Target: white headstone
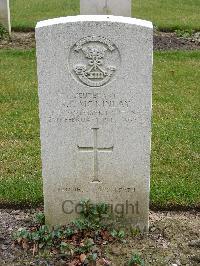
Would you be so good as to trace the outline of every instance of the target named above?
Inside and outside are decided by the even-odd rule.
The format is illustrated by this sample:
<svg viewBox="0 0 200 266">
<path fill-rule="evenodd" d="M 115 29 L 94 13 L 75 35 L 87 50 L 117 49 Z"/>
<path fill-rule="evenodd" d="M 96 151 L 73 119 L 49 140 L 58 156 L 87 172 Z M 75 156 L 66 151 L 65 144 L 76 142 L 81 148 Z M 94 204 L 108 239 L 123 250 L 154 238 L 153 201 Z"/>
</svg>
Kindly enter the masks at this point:
<svg viewBox="0 0 200 266">
<path fill-rule="evenodd" d="M 131 7 L 132 1 L 130 0 L 80 0 L 80 14 L 83 15 L 113 15 L 122 16 L 131 17 Z"/>
<path fill-rule="evenodd" d="M 0 24 L 1 24 L 5 27 L 9 34 L 11 33 L 10 15 L 9 1 L 10 0 L 0 0 Z"/>
<path fill-rule="evenodd" d="M 114 214 L 118 216 L 123 214 L 125 218 L 145 232 L 148 227 L 150 165 L 151 119 L 152 69 L 152 41 L 153 31 L 151 22 L 129 18 L 112 16 L 77 16 L 49 20 L 38 23 L 36 27 L 37 55 L 39 90 L 42 156 L 45 212 L 47 223 L 52 225 L 65 223 L 77 216 L 77 204 L 83 199 L 89 199 L 93 202 L 104 202 L 112 205 Z"/>
</svg>

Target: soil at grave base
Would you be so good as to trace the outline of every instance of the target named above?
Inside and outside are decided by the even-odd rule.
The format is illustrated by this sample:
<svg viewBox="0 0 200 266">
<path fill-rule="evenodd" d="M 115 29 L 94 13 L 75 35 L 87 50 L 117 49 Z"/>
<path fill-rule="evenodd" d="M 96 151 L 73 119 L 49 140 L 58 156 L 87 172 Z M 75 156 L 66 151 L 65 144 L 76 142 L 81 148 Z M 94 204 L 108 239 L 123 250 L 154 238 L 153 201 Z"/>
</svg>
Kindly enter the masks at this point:
<svg viewBox="0 0 200 266">
<path fill-rule="evenodd" d="M 200 50 L 200 38 L 198 37 L 200 34 L 196 34 L 197 37 L 193 38 L 185 39 L 187 38 L 178 38 L 175 33 L 155 32 L 154 35 L 154 50 Z M 35 47 L 35 36 L 34 32 L 12 32 L 11 38 L 6 40 L 0 40 L 0 49 L 31 49 Z"/>
<path fill-rule="evenodd" d="M 126 243 L 121 244 L 117 243 L 109 244 L 106 250 L 106 256 L 113 266 L 120 266 L 127 265 L 127 262 L 132 253 L 139 253 L 145 262 L 145 266 L 152 265 L 152 266 L 183 265 L 190 265 L 195 266 L 200 265 L 200 212 L 191 211 L 189 212 L 150 212 L 150 232 L 148 236 L 139 236 L 132 238 L 128 238 Z M 24 226 L 29 226 L 32 222 L 34 213 L 39 210 L 28 209 L 26 210 L 16 210 L 0 209 L 0 265 L 69 265 L 60 258 L 52 257 L 50 260 L 41 256 L 33 257 L 30 252 L 28 254 L 21 250 L 21 248 L 13 244 L 11 235 L 12 231 Z M 191 247 L 191 240 L 193 244 Z"/>
</svg>

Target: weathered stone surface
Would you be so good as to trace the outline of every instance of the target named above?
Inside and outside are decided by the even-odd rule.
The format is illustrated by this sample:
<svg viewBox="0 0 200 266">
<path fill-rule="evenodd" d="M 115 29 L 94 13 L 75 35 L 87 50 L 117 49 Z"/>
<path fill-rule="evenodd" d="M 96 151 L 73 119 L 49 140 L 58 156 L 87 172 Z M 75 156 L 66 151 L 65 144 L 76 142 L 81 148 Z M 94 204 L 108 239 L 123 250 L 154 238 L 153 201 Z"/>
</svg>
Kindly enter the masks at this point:
<svg viewBox="0 0 200 266">
<path fill-rule="evenodd" d="M 83 15 L 113 15 L 122 16 L 131 17 L 131 5 L 132 1 L 130 0 L 80 0 L 80 14 Z"/>
<path fill-rule="evenodd" d="M 10 16 L 9 0 L 0 0 L 0 24 L 1 24 L 6 28 L 10 35 L 11 31 Z"/>
<path fill-rule="evenodd" d="M 36 35 L 39 91 L 41 132 L 42 158 L 44 185 L 44 195 L 46 220 L 50 224 L 61 224 L 71 220 L 77 215 L 76 206 L 81 199 L 89 199 L 94 202 L 105 202 L 113 205 L 114 213 L 119 217 L 123 212 L 125 219 L 145 231 L 148 227 L 150 164 L 151 118 L 152 68 L 153 29 L 150 22 L 129 18 L 110 16 L 78 16 L 62 18 L 39 22 L 36 28 Z"/>
</svg>

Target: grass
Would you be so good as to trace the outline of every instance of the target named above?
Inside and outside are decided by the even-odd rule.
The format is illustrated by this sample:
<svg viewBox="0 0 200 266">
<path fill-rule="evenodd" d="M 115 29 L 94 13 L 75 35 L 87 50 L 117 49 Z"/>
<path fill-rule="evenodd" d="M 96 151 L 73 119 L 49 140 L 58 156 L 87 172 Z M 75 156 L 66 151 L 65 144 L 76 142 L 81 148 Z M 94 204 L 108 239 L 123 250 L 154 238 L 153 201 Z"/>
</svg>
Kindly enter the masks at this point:
<svg viewBox="0 0 200 266">
<path fill-rule="evenodd" d="M 35 26 L 38 21 L 56 17 L 60 17 L 64 16 L 75 15 L 79 14 L 79 2 L 80 0 L 39 0 L 11 0 L 10 2 L 11 12 L 11 16 L 12 28 L 16 30 L 27 30 L 35 28 Z"/>
<path fill-rule="evenodd" d="M 39 135 L 38 106 L 35 57 L 34 52 L 0 51 L 0 78 L 1 82 L 0 91 L 0 110 L 1 116 L 0 139 L 1 156 L 0 181 L 0 202 L 17 203 L 31 202 L 34 203 L 42 201 L 41 174 Z"/>
<path fill-rule="evenodd" d="M 190 30 L 200 30 L 200 22 L 199 18 L 200 8 L 200 0 L 166 0 L 168 1 L 160 0 L 133 0 L 132 9 L 132 16 L 152 21 L 160 30 L 167 30 L 167 31 L 179 29 Z M 12 25 L 13 29 L 18 30 L 26 30 L 33 29 L 38 21 L 50 18 L 58 17 L 62 16 L 75 15 L 79 14 L 79 0 L 58 0 L 60 1 L 52 0 L 10 0 L 11 9 L 11 13 Z"/>
<path fill-rule="evenodd" d="M 132 8 L 132 12 L 134 16 L 140 18 L 149 20 L 153 22 L 153 24 L 161 30 L 168 31 L 172 31 L 180 29 L 189 30 L 193 30 L 200 31 L 200 22 L 199 18 L 200 10 L 200 0 L 133 0 Z"/>
<path fill-rule="evenodd" d="M 200 206 L 200 179 L 199 174 L 200 170 L 199 155 L 199 136 L 200 130 L 198 120 L 198 116 L 200 73 L 200 52 L 156 52 L 154 59 L 154 76 L 153 107 L 154 111 L 153 120 L 152 170 L 151 189 L 151 201 L 154 206 L 158 206 L 163 208 L 173 206 L 180 206 L 184 207 L 193 206 Z M 0 139 L 1 150 L 0 187 L 0 203 L 19 204 L 34 204 L 42 201 L 42 190 L 39 133 L 38 103 L 37 90 L 35 56 L 35 51 L 12 51 L 0 50 L 0 78 L 1 82 L 0 97 L 1 118 Z"/>
<path fill-rule="evenodd" d="M 200 170 L 199 150 L 200 146 L 199 138 L 200 128 L 200 124 L 198 120 L 199 112 L 198 114 L 200 94 L 199 88 L 200 78 L 200 52 L 173 52 L 169 53 L 165 52 L 156 54 L 154 73 L 154 98 L 153 135 L 152 178 L 152 185 L 151 198 L 154 205 L 168 206 L 173 205 L 190 206 L 200 203 L 200 178 L 199 174 Z"/>
</svg>

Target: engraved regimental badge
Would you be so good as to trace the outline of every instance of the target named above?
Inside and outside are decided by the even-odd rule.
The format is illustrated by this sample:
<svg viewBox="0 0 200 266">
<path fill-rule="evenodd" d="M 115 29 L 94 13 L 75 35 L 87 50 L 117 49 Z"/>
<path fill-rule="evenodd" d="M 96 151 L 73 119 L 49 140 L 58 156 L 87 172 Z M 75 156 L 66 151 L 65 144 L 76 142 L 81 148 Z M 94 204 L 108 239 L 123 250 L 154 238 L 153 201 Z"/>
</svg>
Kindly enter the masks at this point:
<svg viewBox="0 0 200 266">
<path fill-rule="evenodd" d="M 93 87 L 99 87 L 104 85 L 111 81 L 118 69 L 120 64 L 120 57 L 119 52 L 117 48 L 111 41 L 104 37 L 96 36 L 91 36 L 83 38 L 79 41 L 72 47 L 70 55 L 70 63 L 71 71 L 76 79 L 88 86 Z"/>
</svg>

